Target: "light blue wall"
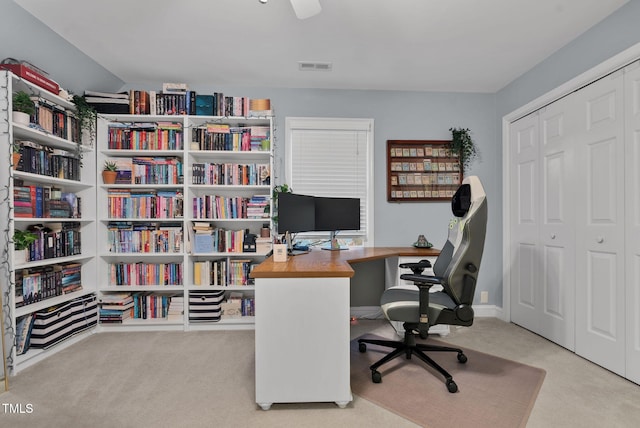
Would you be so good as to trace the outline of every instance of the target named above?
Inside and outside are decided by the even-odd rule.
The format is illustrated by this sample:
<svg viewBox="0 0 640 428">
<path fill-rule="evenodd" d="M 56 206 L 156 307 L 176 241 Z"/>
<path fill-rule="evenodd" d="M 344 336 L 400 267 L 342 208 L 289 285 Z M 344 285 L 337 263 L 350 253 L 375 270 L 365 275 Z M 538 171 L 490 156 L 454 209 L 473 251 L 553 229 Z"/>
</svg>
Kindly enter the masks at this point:
<svg viewBox="0 0 640 428">
<path fill-rule="evenodd" d="M 593 27 L 573 41 L 496 93 L 496 127 L 498 131 L 498 139 L 502 141 L 502 117 L 565 83 L 630 47 L 640 42 L 640 0 L 630 0 L 627 4 Z M 501 152 L 496 152 L 500 159 L 497 165 L 502 165 Z M 501 242 L 502 236 L 493 237 Z M 496 189 L 500 194 L 501 200 L 501 189 Z M 502 306 L 501 302 L 496 302 L 497 305 Z M 498 292 L 503 292 L 501 287 Z"/>
<path fill-rule="evenodd" d="M 0 0 L 0 61 L 5 58 L 11 58 L 28 61 L 48 73 L 48 77 L 55 81 L 62 87 L 73 93 L 82 94 L 85 89 L 108 90 L 121 86 L 123 82 L 86 56 L 11 0 Z"/>
<path fill-rule="evenodd" d="M 627 4 L 593 27 L 576 39 L 515 80 L 497 93 L 496 104 L 496 110 L 498 119 L 522 106 L 630 47 L 640 42 L 640 0 L 630 0 Z"/>
<path fill-rule="evenodd" d="M 451 215 L 447 203 L 392 204 L 387 202 L 385 184 L 386 169 L 385 144 L 387 139 L 446 139 L 450 137 L 449 128 L 453 126 L 469 127 L 482 155 L 470 172 L 479 175 L 485 186 L 489 202 L 490 221 L 478 289 L 490 292 L 489 304 L 502 305 L 502 198 L 501 117 L 630 46 L 640 41 L 640 0 L 631 0 L 628 4 L 558 52 L 495 94 L 432 93 L 380 91 L 295 90 L 291 89 L 202 87 L 193 89 L 203 92 L 221 91 L 229 95 L 247 96 L 257 98 L 271 98 L 276 114 L 277 158 L 283 158 L 284 120 L 286 116 L 348 117 L 374 118 L 375 123 L 375 223 L 376 245 L 409 245 L 420 232 L 439 247 L 446 239 L 446 226 Z M 2 23 L 0 27 L 0 59 L 10 57 L 28 60 L 48 71 L 51 77 L 64 87 L 76 93 L 81 93 L 86 89 L 113 91 L 127 88 L 125 84 L 50 30 L 10 0 L 0 0 Z M 159 89 L 161 82 L 147 82 L 149 89 Z"/>
</svg>

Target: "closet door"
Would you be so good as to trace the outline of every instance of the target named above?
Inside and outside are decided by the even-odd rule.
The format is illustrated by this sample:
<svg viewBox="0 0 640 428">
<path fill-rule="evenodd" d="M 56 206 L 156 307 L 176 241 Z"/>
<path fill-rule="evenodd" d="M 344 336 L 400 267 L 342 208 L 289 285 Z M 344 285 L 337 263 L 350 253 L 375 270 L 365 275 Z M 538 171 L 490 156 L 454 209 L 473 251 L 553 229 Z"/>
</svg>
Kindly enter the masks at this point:
<svg viewBox="0 0 640 428">
<path fill-rule="evenodd" d="M 576 353 L 623 376 L 625 368 L 624 237 L 624 146 L 623 74 L 621 70 L 576 92 L 580 121 L 576 144 L 576 297 Z"/>
<path fill-rule="evenodd" d="M 626 377 L 636 383 L 640 383 L 640 61 L 625 69 L 625 205 L 626 220 L 625 225 L 625 242 L 626 293 L 625 297 L 626 305 Z"/>
<path fill-rule="evenodd" d="M 572 116 L 572 102 L 570 97 L 566 97 L 512 124 L 511 131 L 512 150 L 511 169 L 511 237 L 511 301 L 512 321 L 569 349 L 574 350 L 575 324 L 575 256 L 573 212 L 575 203 L 572 185 L 573 157 L 573 134 L 577 125 L 575 109 Z"/>
<path fill-rule="evenodd" d="M 541 273 L 537 288 L 541 322 L 539 334 L 569 349 L 574 351 L 575 337 L 575 230 L 574 218 L 575 196 L 573 175 L 575 170 L 574 161 L 574 145 L 577 122 L 577 118 L 573 96 L 568 96 L 553 103 L 540 111 L 540 164 L 541 192 L 539 208 L 540 213 L 539 234 L 540 252 L 539 256 Z"/>
<path fill-rule="evenodd" d="M 510 206 L 510 277 L 511 291 L 510 296 L 511 320 L 515 323 L 535 332 L 539 331 L 540 305 L 538 286 L 540 282 L 539 225 L 540 221 L 539 204 L 540 185 L 539 172 L 539 136 L 538 111 L 510 124 Z"/>
</svg>

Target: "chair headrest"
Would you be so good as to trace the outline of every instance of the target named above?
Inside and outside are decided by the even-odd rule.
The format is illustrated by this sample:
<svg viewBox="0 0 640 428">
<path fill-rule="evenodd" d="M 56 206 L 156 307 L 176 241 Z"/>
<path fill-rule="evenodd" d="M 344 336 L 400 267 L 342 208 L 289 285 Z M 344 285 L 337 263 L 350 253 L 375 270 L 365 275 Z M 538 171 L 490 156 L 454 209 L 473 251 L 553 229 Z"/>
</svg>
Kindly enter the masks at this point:
<svg viewBox="0 0 640 428">
<path fill-rule="evenodd" d="M 467 215 L 469 211 L 475 204 L 476 208 L 482 200 L 486 198 L 486 195 L 483 187 L 478 177 L 476 176 L 469 176 L 464 179 L 461 185 L 453 196 L 451 204 L 452 204 L 452 212 L 457 217 L 463 217 Z"/>
<path fill-rule="evenodd" d="M 464 217 L 468 211 L 471 206 L 471 186 L 468 184 L 462 184 L 458 189 L 454 195 L 451 202 L 451 206 L 454 216 L 459 217 Z"/>
</svg>

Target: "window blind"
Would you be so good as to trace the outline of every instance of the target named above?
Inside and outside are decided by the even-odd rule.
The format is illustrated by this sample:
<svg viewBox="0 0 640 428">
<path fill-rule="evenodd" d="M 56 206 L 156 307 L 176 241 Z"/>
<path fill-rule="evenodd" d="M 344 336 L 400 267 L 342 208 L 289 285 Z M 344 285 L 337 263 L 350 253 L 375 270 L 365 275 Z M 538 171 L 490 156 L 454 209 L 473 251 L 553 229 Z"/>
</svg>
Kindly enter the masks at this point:
<svg viewBox="0 0 640 428">
<path fill-rule="evenodd" d="M 368 245 L 372 245 L 372 187 L 372 155 L 373 149 L 372 120 L 311 118 L 305 119 L 287 118 L 287 179 L 294 193 L 331 197 L 354 197 L 360 199 L 361 215 L 361 230 L 341 232 L 338 238 L 359 237 Z"/>
</svg>

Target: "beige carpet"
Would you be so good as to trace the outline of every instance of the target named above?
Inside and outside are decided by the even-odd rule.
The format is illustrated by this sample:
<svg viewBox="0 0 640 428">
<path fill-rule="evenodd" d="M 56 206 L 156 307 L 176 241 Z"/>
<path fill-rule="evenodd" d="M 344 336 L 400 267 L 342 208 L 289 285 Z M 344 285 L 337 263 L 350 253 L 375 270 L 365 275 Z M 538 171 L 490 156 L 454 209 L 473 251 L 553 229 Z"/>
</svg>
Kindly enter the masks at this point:
<svg viewBox="0 0 640 428">
<path fill-rule="evenodd" d="M 469 349 L 462 348 L 469 359 L 466 364 L 458 363 L 455 353 L 431 353 L 432 358 L 450 372 L 460 391 L 453 394 L 448 392 L 442 376 L 415 357 L 410 360 L 399 357 L 378 369 L 382 374 L 382 384 L 372 383 L 369 366 L 387 353 L 389 349 L 369 344 L 365 353 L 359 353 L 357 339 L 351 343 L 351 384 L 353 393 L 425 427 L 433 428 L 457 426 L 504 428 L 525 427 L 545 376 L 544 370 Z M 443 344 L 430 338 L 429 343 Z"/>
</svg>

